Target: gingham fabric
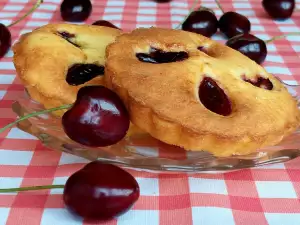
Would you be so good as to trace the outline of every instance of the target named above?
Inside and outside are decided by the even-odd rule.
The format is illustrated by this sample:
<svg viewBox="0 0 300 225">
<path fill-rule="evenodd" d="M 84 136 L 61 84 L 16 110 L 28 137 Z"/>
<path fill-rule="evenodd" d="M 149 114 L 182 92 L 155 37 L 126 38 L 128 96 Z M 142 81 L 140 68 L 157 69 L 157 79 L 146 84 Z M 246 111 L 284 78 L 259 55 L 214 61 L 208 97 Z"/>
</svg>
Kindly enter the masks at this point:
<svg viewBox="0 0 300 225">
<path fill-rule="evenodd" d="M 221 174 L 169 174 L 138 172 L 130 170 L 140 184 L 141 192 L 140 198 L 131 210 L 119 218 L 108 222 L 94 224 L 117 225 L 264 225 L 300 225 L 300 158 L 288 163 Z M 34 137 L 21 131 L 15 127 L 0 134 L 0 188 L 4 188 L 37 185 L 63 184 L 72 173 L 82 167 L 87 161 L 81 158 L 51 150 L 45 147 Z M 158 4 L 149 0 L 93 0 L 93 14 L 85 23 L 90 23 L 101 18 L 108 20 L 125 30 L 129 30 L 139 26 L 176 27 L 188 12 L 193 0 L 176 0 L 167 4 Z M 18 193 L 0 194 L 0 224 L 15 225 L 80 225 L 89 223 L 69 214 L 64 208 L 62 200 L 62 189 L 49 190 Z M 261 0 L 220 0 L 226 11 L 235 10 L 249 18 L 252 24 L 252 33 L 265 40 L 273 36 L 292 31 L 300 31 L 300 12 L 295 12 L 292 19 L 281 22 L 273 21 L 267 17 L 261 5 Z M 300 36 L 293 36 L 284 40 L 280 40 L 268 45 L 269 54 L 264 65 L 268 71 L 291 83 L 296 83 L 300 73 Z M 16 116 L 11 109 L 11 105 L 23 92 L 23 87 L 15 77 L 11 51 L 0 62 L 0 128 L 14 120 Z M 61 21 L 59 9 L 60 0 L 44 0 L 43 4 L 29 18 L 10 28 L 14 40 L 18 39 L 20 35 L 47 23 Z M 25 13 L 33 5 L 35 1 L 21 0 L 0 0 L 0 22 L 8 24 Z M 213 0 L 204 0 L 201 5 L 214 9 L 218 17 L 222 14 Z M 221 35 L 217 34 L 214 39 L 224 41 Z"/>
</svg>

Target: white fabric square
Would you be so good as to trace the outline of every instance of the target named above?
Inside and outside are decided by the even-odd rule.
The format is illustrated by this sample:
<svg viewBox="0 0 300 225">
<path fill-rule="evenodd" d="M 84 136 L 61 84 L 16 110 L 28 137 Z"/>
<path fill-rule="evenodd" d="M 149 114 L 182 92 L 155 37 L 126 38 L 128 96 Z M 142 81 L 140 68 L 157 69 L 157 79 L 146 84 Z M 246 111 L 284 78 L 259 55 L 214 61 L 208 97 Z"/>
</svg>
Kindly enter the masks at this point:
<svg viewBox="0 0 300 225">
<path fill-rule="evenodd" d="M 6 91 L 0 90 L 0 100 L 2 100 L 6 93 Z M 1 78 L 0 77 L 0 79 L 1 79 Z"/>
<path fill-rule="evenodd" d="M 0 77 L 0 84 L 12 84 L 16 76 L 14 75 L 5 74 L 1 74 Z"/>
<path fill-rule="evenodd" d="M 0 224 L 4 225 L 5 223 L 6 225 L 7 221 L 10 209 L 8 208 L 0 208 Z"/>
<path fill-rule="evenodd" d="M 55 185 L 64 185 L 69 177 L 55 177 L 52 184 Z M 55 189 L 51 189 L 50 191 L 50 194 L 63 194 L 63 188 L 59 188 Z"/>
<path fill-rule="evenodd" d="M 15 70 L 14 64 L 11 62 L 0 62 L 0 68 L 3 70 Z"/>
<path fill-rule="evenodd" d="M 16 17 L 18 13 L 16 12 L 1 12 L 0 14 L 0 18 L 5 18 Z"/>
<path fill-rule="evenodd" d="M 228 194 L 226 185 L 224 180 L 220 180 L 208 179 L 197 178 L 189 177 L 189 184 L 190 192 L 193 193 L 207 193 L 224 194 L 224 195 Z"/>
<path fill-rule="evenodd" d="M 122 19 L 122 15 L 121 14 L 119 15 L 104 15 L 103 18 L 105 20 L 107 20 L 113 23 L 114 24 L 113 20 L 121 20 Z"/>
<path fill-rule="evenodd" d="M 266 58 L 266 61 L 273 62 L 283 63 L 284 62 L 283 58 L 279 55 L 276 55 L 268 54 Z"/>
<path fill-rule="evenodd" d="M 159 225 L 159 211 L 157 210 L 131 210 L 124 214 L 118 219 L 117 225 Z"/>
<path fill-rule="evenodd" d="M 46 4 L 44 3 L 40 5 L 39 8 L 40 9 L 46 10 L 49 11 L 55 11 L 57 7 L 57 5 L 50 4 Z"/>
<path fill-rule="evenodd" d="M 35 12 L 32 14 L 32 18 L 41 19 L 51 19 L 53 15 L 52 13 L 39 12 Z"/>
<path fill-rule="evenodd" d="M 123 8 L 118 8 L 120 7 L 116 8 L 118 7 L 107 7 L 106 9 L 105 7 L 105 11 L 104 9 L 105 13 L 122 13 L 123 12 Z"/>
<path fill-rule="evenodd" d="M 24 7 L 24 5 L 8 5 L 4 6 L 3 10 L 12 11 L 19 11 L 23 9 Z"/>
<path fill-rule="evenodd" d="M 15 128 L 15 127 L 11 129 L 6 137 L 6 138 L 11 139 L 24 139 L 39 140 L 36 137 L 28 133 L 23 131 L 18 128 Z"/>
<path fill-rule="evenodd" d="M 146 16 L 138 15 L 137 18 L 137 22 L 152 22 L 156 21 L 156 17 L 154 16 Z"/>
<path fill-rule="evenodd" d="M 36 27 L 40 27 L 48 24 L 50 22 L 48 21 L 30 21 L 26 23 L 26 26 Z"/>
<path fill-rule="evenodd" d="M 251 27 L 251 31 L 265 31 L 264 27 L 260 25 L 252 25 Z"/>
<path fill-rule="evenodd" d="M 82 225 L 83 219 L 74 215 L 67 211 L 67 209 L 63 208 L 61 209 L 45 209 L 43 213 L 41 221 L 41 225 Z"/>
<path fill-rule="evenodd" d="M 137 177 L 136 179 L 140 187 L 140 195 L 147 196 L 159 196 L 159 180 L 156 178 L 141 178 Z"/>
<path fill-rule="evenodd" d="M 297 196 L 293 187 L 292 183 L 287 181 L 256 181 L 255 183 L 256 185 L 258 194 L 260 198 L 297 198 Z"/>
<path fill-rule="evenodd" d="M 194 207 L 193 206 L 192 211 L 193 224 L 198 225 L 235 225 L 235 224 L 231 209 L 214 207 Z"/>
<path fill-rule="evenodd" d="M 265 68 L 269 73 L 274 74 L 279 74 L 288 75 L 292 75 L 289 69 L 287 68 L 282 67 L 270 66 L 266 66 Z"/>
<path fill-rule="evenodd" d="M 29 165 L 33 155 L 33 152 L 31 151 L 24 151 L 8 150 L 0 149 L 0 164 L 3 165 Z"/>
<path fill-rule="evenodd" d="M 139 14 L 156 15 L 156 9 L 155 8 L 151 9 L 153 8 L 148 9 L 150 8 L 139 8 L 138 11 Z"/>
<path fill-rule="evenodd" d="M 238 3 L 234 2 L 233 4 L 235 8 L 239 8 L 237 9 L 244 8 L 250 8 L 251 9 L 252 8 L 250 4 L 250 3 L 245 2 L 243 3 Z"/>
<path fill-rule="evenodd" d="M 16 188 L 20 187 L 22 180 L 22 178 L 14 177 L 1 177 L 0 180 L 0 187 L 1 189 L 10 188 Z M 12 195 L 16 195 L 18 193 L 16 192 L 12 192 L 8 194 Z M 0 193 L 0 195 L 6 195 L 9 193 Z M 0 217 L 2 216 L 0 212 Z"/>
<path fill-rule="evenodd" d="M 118 1 L 110 0 L 108 1 L 107 2 L 107 6 L 124 6 L 125 5 L 125 1 Z"/>
<path fill-rule="evenodd" d="M 265 216 L 267 220 L 269 225 L 299 225 L 300 223 L 300 215 L 299 213 L 291 214 L 269 213 L 265 213 Z"/>
<path fill-rule="evenodd" d="M 283 32 L 299 32 L 300 30 L 297 26 L 278 26 L 279 30 Z"/>
</svg>

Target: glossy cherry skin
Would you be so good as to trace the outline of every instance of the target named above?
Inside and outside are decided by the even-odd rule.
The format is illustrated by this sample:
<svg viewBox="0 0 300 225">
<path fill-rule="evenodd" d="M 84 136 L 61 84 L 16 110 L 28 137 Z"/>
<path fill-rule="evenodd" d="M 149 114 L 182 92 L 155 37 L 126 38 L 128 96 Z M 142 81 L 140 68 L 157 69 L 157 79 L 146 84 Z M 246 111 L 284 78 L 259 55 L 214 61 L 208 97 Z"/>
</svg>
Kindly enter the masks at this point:
<svg viewBox="0 0 300 225">
<path fill-rule="evenodd" d="M 182 25 L 182 30 L 188 31 L 200 34 L 207 37 L 210 37 L 215 34 L 218 28 L 218 21 L 214 13 L 209 10 L 203 9 L 200 8 L 199 10 L 195 11 L 192 12 L 187 18 Z"/>
<path fill-rule="evenodd" d="M 96 21 L 91 25 L 104 26 L 109 27 L 117 29 L 121 29 L 119 28 L 110 22 L 105 20 L 98 20 Z"/>
<path fill-rule="evenodd" d="M 92 11 L 92 5 L 90 1 L 91 0 L 64 0 L 61 4 L 60 10 L 63 20 L 71 22 L 81 22 L 86 20 L 90 15 Z"/>
<path fill-rule="evenodd" d="M 8 28 L 4 25 L 0 23 L 0 58 L 2 58 L 7 52 L 11 46 L 11 34 Z"/>
<path fill-rule="evenodd" d="M 116 166 L 110 164 L 106 164 L 96 161 L 86 164 L 86 166 L 69 177 L 64 187 L 63 200 L 69 210 L 88 220 L 107 220 L 123 214 L 129 210 L 138 199 L 140 195 L 140 189 L 138 184 L 134 177 L 124 170 Z"/>
<path fill-rule="evenodd" d="M 267 55 L 267 47 L 264 41 L 255 36 L 251 34 L 241 34 L 243 35 L 239 35 L 232 38 L 227 41 L 226 45 L 240 52 L 259 64 L 263 63 Z"/>
<path fill-rule="evenodd" d="M 204 77 L 199 87 L 199 91 L 198 92 L 201 103 L 209 110 L 220 115 L 227 116 L 231 114 L 232 110 L 231 102 L 223 90 L 219 86 L 216 81 L 209 77 Z"/>
<path fill-rule="evenodd" d="M 219 25 L 220 31 L 226 35 L 229 38 L 233 37 L 239 34 L 248 33 L 250 32 L 251 28 L 251 24 L 249 20 L 244 16 L 235 12 L 227 12 L 223 14 L 219 20 Z"/>
<path fill-rule="evenodd" d="M 123 139 L 128 131 L 130 122 L 128 113 L 122 101 L 116 93 L 103 86 L 83 86 L 78 92 L 77 98 L 73 106 L 62 116 L 62 124 L 65 132 L 69 138 L 83 145 L 97 147 L 113 145 Z"/>
<path fill-rule="evenodd" d="M 290 18 L 293 13 L 295 6 L 295 0 L 263 0 L 262 3 L 263 7 L 265 10 L 272 18 L 277 19 L 285 19 Z"/>
</svg>

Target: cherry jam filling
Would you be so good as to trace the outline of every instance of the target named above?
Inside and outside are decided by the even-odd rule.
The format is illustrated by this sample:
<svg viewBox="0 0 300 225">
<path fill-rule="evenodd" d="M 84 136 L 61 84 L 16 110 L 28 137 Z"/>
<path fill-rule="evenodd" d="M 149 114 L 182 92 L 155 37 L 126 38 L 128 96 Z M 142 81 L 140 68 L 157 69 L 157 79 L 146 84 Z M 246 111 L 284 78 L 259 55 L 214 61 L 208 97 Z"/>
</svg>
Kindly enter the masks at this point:
<svg viewBox="0 0 300 225">
<path fill-rule="evenodd" d="M 66 80 L 69 85 L 75 86 L 83 84 L 89 81 L 97 76 L 100 76 L 104 74 L 104 66 L 101 66 L 93 64 L 74 64 L 69 68 L 67 73 Z"/>
<path fill-rule="evenodd" d="M 202 81 L 199 87 L 199 91 L 198 92 L 199 98 L 202 104 L 209 110 L 220 115 L 227 116 L 231 114 L 232 110 L 232 108 L 231 103 L 228 97 L 223 90 L 219 86 L 216 81 L 209 77 L 205 77 Z"/>
<path fill-rule="evenodd" d="M 155 64 L 166 63 L 182 61 L 188 58 L 188 53 L 184 51 L 174 52 L 168 52 L 154 48 L 151 47 L 149 53 L 136 53 L 136 57 L 142 62 L 151 63 Z"/>
<path fill-rule="evenodd" d="M 58 35 L 70 43 L 76 47 L 79 47 L 77 48 L 81 47 L 75 43 L 70 39 L 75 38 L 75 34 L 72 34 L 66 31 L 60 31 L 62 32 L 58 32 Z"/>
<path fill-rule="evenodd" d="M 258 77 L 254 80 L 248 79 L 244 77 L 243 76 L 243 80 L 246 82 L 250 83 L 255 86 L 261 88 L 268 90 L 272 90 L 273 89 L 273 85 L 271 81 L 268 78 Z"/>
</svg>

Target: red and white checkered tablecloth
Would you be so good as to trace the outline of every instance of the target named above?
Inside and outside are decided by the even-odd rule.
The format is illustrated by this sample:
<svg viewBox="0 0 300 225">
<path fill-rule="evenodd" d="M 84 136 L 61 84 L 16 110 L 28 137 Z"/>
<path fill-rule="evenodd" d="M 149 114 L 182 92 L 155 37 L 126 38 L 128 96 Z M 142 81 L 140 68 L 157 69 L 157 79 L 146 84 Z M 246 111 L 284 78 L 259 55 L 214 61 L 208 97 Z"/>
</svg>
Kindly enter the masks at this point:
<svg viewBox="0 0 300 225">
<path fill-rule="evenodd" d="M 261 225 L 300 225 L 300 158 L 288 163 L 222 174 L 199 174 L 195 175 L 179 174 L 165 174 L 130 171 L 137 179 L 141 188 L 141 195 L 139 200 L 129 212 L 117 219 L 103 224 L 110 225 L 248 225 L 256 224 Z M 77 157 L 46 148 L 34 137 L 21 131 L 15 127 L 0 134 L 0 188 L 36 185 L 63 184 L 69 175 L 83 166 L 87 161 Z M 187 13 L 192 4 L 192 0 L 175 0 L 167 4 L 158 4 L 149 0 L 93 0 L 93 13 L 85 23 L 90 23 L 101 18 L 108 20 L 125 30 L 129 30 L 139 26 L 175 27 Z M 0 224 L 15 225 L 80 225 L 88 223 L 73 217 L 64 209 L 62 199 L 62 189 L 18 193 L 0 194 Z M 249 18 L 252 24 L 252 33 L 264 39 L 292 31 L 300 31 L 300 11 L 294 13 L 293 18 L 282 22 L 277 22 L 268 18 L 262 8 L 260 0 L 220 0 L 226 11 L 235 10 Z M 300 78 L 300 36 L 293 36 L 284 40 L 280 40 L 268 45 L 269 54 L 264 65 L 268 71 L 291 83 L 296 83 Z M 11 109 L 11 105 L 16 98 L 22 94 L 23 87 L 15 77 L 15 72 L 12 60 L 12 52 L 8 52 L 6 56 L 0 60 L 0 128 L 14 120 L 16 116 Z M 27 19 L 10 28 L 14 42 L 22 34 L 47 23 L 61 21 L 59 7 L 61 0 L 44 0 L 43 4 Z M 8 24 L 25 13 L 34 4 L 34 0 L 0 0 L 0 22 Z M 202 5 L 214 9 L 218 17 L 222 14 L 213 0 L 203 0 Z M 224 41 L 218 33 L 213 39 Z"/>
</svg>

